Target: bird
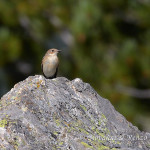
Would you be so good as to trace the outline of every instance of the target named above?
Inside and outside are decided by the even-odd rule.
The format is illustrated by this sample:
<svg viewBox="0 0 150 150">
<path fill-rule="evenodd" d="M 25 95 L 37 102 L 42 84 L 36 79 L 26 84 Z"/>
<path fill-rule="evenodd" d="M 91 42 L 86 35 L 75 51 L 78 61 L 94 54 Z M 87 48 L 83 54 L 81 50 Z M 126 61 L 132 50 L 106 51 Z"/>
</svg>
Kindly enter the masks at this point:
<svg viewBox="0 0 150 150">
<path fill-rule="evenodd" d="M 43 74 L 45 78 L 50 79 L 56 78 L 58 70 L 59 60 L 57 56 L 58 52 L 62 51 L 54 48 L 51 49 L 49 49 L 44 56 L 42 60 L 41 67 Z"/>
</svg>

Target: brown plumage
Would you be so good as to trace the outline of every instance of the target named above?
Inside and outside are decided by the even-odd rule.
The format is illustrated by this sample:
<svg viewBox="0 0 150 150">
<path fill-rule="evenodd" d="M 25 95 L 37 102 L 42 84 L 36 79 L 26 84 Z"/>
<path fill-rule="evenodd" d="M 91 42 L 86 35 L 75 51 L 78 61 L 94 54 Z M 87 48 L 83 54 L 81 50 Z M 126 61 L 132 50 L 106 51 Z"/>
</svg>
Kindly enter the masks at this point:
<svg viewBox="0 0 150 150">
<path fill-rule="evenodd" d="M 60 50 L 55 49 L 53 48 L 54 49 L 49 49 L 46 53 L 42 60 L 42 64 L 41 65 L 42 71 L 44 76 L 49 79 L 56 78 L 58 69 L 59 61 L 58 56 L 57 58 L 57 54 Z"/>
</svg>

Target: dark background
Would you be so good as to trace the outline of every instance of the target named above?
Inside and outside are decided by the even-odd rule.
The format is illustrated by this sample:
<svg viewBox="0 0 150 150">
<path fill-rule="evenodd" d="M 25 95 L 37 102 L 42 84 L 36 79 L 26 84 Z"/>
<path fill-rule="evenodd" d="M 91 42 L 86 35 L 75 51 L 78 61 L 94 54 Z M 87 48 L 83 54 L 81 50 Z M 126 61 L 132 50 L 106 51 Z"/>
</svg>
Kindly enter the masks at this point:
<svg viewBox="0 0 150 150">
<path fill-rule="evenodd" d="M 150 132 L 150 58 L 150 0 L 64 0 L 66 1 L 58 0 L 0 0 L 0 94 L 1 96 L 9 91 L 16 83 L 25 79 L 30 75 L 41 74 L 41 61 L 46 51 L 50 48 L 57 48 L 62 50 L 62 53 L 59 55 L 60 59 L 59 76 L 64 76 L 71 80 L 78 77 L 84 81 L 90 83 L 101 96 L 111 100 L 116 109 L 135 125 L 139 127 L 142 130 Z"/>
</svg>

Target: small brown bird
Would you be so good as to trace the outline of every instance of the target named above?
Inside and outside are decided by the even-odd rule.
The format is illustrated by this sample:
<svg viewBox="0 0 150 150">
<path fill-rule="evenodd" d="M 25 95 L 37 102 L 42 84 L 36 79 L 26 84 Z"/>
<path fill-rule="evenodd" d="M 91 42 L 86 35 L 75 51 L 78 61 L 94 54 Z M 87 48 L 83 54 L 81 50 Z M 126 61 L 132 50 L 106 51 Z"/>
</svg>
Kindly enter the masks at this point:
<svg viewBox="0 0 150 150">
<path fill-rule="evenodd" d="M 42 71 L 43 73 L 46 78 L 51 79 L 56 78 L 58 69 L 59 61 L 58 57 L 57 56 L 58 52 L 62 50 L 58 50 L 53 48 L 54 49 L 49 49 L 46 53 L 42 60 L 42 64 L 41 65 Z"/>
</svg>

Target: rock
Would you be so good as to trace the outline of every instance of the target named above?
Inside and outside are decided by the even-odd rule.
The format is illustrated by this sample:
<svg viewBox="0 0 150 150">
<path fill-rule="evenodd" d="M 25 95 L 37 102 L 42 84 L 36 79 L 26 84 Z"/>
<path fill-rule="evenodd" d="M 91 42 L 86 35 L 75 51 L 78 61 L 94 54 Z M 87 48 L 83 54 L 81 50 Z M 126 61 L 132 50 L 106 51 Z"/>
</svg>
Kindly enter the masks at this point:
<svg viewBox="0 0 150 150">
<path fill-rule="evenodd" d="M 88 150 L 92 149 L 107 150 L 114 150 L 118 149 L 125 150 L 146 150 L 150 149 L 150 133 L 141 132 L 121 115 L 117 112 L 109 101 L 98 95 L 95 91 L 88 83 L 84 83 L 81 79 L 75 79 L 71 81 L 63 77 L 56 78 L 51 80 L 39 75 L 29 77 L 25 80 L 15 85 L 13 89 L 1 98 L 0 103 L 0 150 L 6 149 L 7 150 L 51 150 L 55 149 L 70 150 Z"/>
</svg>

